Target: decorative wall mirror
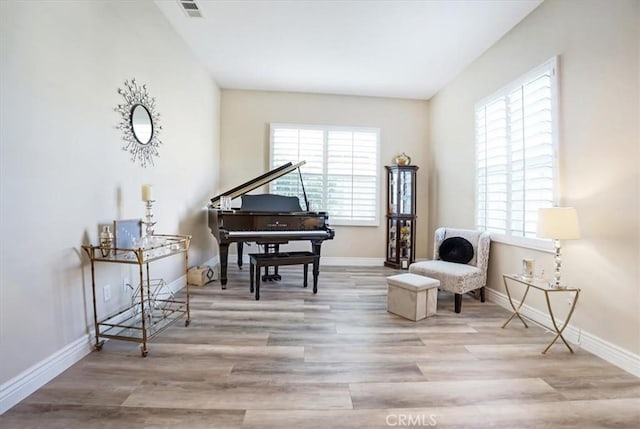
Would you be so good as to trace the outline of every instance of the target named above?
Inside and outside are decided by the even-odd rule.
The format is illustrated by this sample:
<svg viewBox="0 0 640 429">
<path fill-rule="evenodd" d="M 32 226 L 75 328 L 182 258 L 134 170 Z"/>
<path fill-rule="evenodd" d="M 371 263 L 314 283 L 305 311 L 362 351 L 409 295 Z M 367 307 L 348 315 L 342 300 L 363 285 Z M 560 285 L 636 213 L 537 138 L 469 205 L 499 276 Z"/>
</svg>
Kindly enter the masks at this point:
<svg viewBox="0 0 640 429">
<path fill-rule="evenodd" d="M 130 81 L 125 81 L 125 88 L 117 91 L 125 99 L 125 104 L 119 104 L 115 110 L 121 114 L 121 121 L 117 127 L 123 132 L 123 138 L 126 143 L 122 150 L 128 151 L 131 156 L 131 160 L 138 163 L 143 167 L 154 165 L 153 156 L 159 156 L 158 149 L 161 142 L 158 138 L 159 131 L 163 128 L 159 125 L 159 114 L 155 109 L 155 98 L 149 97 L 146 85 L 137 85 L 135 78 Z"/>
</svg>

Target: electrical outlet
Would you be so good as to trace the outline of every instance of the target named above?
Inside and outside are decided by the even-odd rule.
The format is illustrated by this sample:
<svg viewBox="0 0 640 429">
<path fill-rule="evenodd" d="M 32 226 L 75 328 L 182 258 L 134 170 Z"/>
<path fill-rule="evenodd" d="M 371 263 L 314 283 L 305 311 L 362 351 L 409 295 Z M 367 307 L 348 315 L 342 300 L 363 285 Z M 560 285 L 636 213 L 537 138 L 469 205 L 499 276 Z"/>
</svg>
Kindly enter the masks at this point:
<svg viewBox="0 0 640 429">
<path fill-rule="evenodd" d="M 127 278 L 123 278 L 122 281 L 122 291 L 123 293 L 127 293 L 129 289 L 130 284 L 130 280 Z"/>
<path fill-rule="evenodd" d="M 111 298 L 111 289 L 110 285 L 105 285 L 103 288 L 103 293 L 104 301 L 106 302 L 110 300 Z"/>
</svg>

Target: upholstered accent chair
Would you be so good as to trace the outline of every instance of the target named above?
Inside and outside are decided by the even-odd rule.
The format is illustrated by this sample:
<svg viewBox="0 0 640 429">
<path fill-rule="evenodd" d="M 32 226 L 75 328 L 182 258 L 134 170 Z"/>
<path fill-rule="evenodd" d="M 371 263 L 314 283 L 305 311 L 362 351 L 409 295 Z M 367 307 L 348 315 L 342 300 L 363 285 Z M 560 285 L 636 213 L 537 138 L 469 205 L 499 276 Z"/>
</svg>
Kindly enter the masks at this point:
<svg viewBox="0 0 640 429">
<path fill-rule="evenodd" d="M 434 256 L 433 260 L 417 262 L 410 265 L 408 272 L 440 280 L 440 289 L 455 294 L 455 303 L 454 308 L 456 313 L 461 313 L 462 295 L 471 291 L 480 290 L 481 301 L 485 303 L 485 291 L 490 245 L 490 233 L 481 231 L 449 228 L 439 228 L 435 231 Z M 441 246 L 445 240 L 454 237 L 460 237 L 468 241 L 473 249 L 473 254 L 468 262 L 464 263 L 444 261 L 441 257 Z"/>
</svg>

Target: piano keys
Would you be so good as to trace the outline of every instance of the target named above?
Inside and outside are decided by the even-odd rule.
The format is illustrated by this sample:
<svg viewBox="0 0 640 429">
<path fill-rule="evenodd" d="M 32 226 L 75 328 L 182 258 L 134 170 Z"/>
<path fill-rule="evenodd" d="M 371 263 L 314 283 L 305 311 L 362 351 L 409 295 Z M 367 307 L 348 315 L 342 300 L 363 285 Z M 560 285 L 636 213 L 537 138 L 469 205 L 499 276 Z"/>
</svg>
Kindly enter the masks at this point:
<svg viewBox="0 0 640 429">
<path fill-rule="evenodd" d="M 320 256 L 322 241 L 334 238 L 335 232 L 328 224 L 328 213 L 308 211 L 309 204 L 303 182 L 302 186 L 306 210 L 301 209 L 299 198 L 272 194 L 244 195 L 249 192 L 297 169 L 302 182 L 302 176 L 299 169 L 305 162 L 303 161 L 297 164 L 288 163 L 240 185 L 213 198 L 208 209 L 209 228 L 219 244 L 220 264 L 220 277 L 222 288 L 226 290 L 227 278 L 228 250 L 230 243 L 235 242 L 238 246 L 238 266 L 242 268 L 242 251 L 244 242 L 250 242 L 277 247 L 290 241 L 310 241 L 313 253 Z M 223 195 L 234 199 L 241 196 L 242 204 L 239 210 L 220 210 L 220 199 Z"/>
</svg>

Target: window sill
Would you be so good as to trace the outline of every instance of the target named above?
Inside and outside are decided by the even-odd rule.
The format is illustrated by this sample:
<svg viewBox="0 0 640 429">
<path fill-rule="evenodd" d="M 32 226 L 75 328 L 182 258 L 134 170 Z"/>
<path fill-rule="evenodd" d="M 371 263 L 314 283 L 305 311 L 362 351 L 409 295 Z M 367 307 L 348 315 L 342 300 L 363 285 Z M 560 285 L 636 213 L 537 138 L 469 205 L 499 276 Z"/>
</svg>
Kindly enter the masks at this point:
<svg viewBox="0 0 640 429">
<path fill-rule="evenodd" d="M 503 234 L 491 233 L 491 241 L 507 245 L 548 253 L 555 253 L 555 249 L 551 240 L 547 240 L 535 238 L 507 236 Z"/>
</svg>

